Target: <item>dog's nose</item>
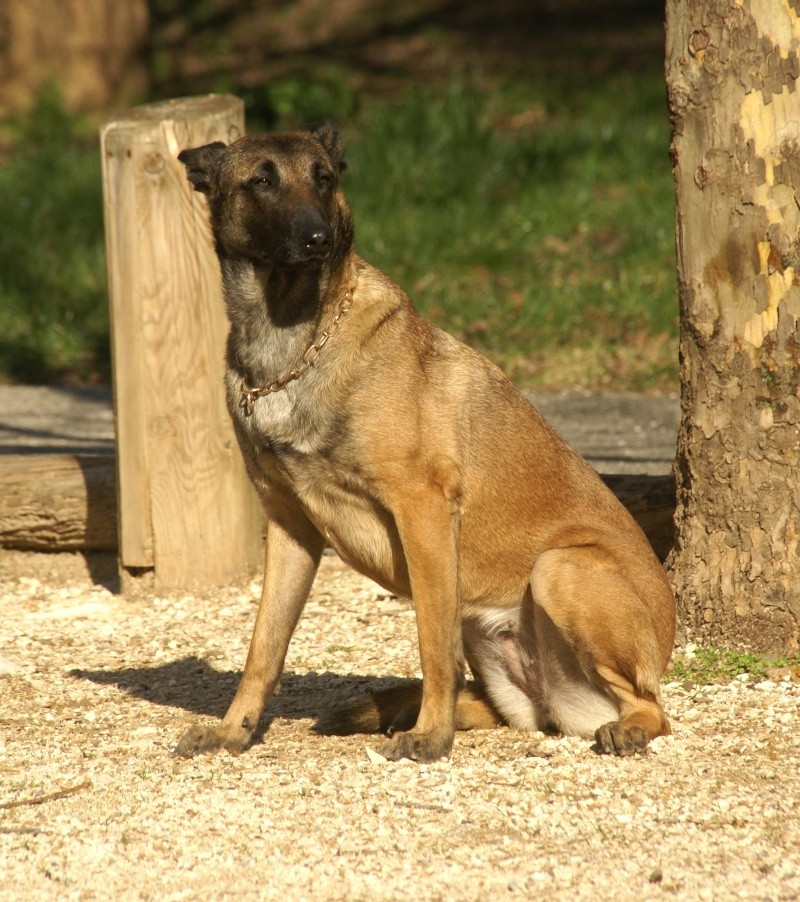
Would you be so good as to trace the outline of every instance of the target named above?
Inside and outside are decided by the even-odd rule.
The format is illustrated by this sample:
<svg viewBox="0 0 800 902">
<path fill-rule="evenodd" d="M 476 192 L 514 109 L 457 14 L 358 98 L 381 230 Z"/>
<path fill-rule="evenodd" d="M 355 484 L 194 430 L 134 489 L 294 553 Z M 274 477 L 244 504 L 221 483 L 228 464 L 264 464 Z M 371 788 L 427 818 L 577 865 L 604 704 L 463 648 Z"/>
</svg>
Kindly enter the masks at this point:
<svg viewBox="0 0 800 902">
<path fill-rule="evenodd" d="M 326 251 L 330 242 L 330 232 L 326 229 L 318 228 L 306 234 L 305 239 L 306 249 L 312 253 L 322 253 Z"/>
</svg>

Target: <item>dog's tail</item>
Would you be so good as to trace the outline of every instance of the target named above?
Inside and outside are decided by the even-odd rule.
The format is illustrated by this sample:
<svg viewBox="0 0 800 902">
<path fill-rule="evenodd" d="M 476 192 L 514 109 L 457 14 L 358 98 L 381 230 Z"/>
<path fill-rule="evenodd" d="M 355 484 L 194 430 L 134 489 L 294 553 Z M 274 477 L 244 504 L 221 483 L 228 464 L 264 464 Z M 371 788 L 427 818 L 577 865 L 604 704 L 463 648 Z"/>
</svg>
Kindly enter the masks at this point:
<svg viewBox="0 0 800 902">
<path fill-rule="evenodd" d="M 392 733 L 413 727 L 419 714 L 422 692 L 422 682 L 412 681 L 391 688 L 373 691 L 370 696 L 322 715 L 315 726 L 316 732 L 328 735 L 349 735 L 359 733 Z M 503 720 L 474 682 L 468 682 L 457 696 L 455 719 L 455 730 L 490 729 L 503 724 Z"/>
</svg>

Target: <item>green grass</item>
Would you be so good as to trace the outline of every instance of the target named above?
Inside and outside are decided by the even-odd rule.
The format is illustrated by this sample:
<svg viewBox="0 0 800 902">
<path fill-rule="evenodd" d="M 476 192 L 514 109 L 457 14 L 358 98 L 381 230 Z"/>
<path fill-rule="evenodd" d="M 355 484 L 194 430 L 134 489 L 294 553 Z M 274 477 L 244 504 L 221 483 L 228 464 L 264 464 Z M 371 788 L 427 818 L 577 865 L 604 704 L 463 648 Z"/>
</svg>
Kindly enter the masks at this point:
<svg viewBox="0 0 800 902">
<path fill-rule="evenodd" d="M 95 134 L 63 111 L 57 91 L 51 86 L 39 95 L 36 106 L 23 121 L 10 124 L 18 140 L 6 164 L 0 166 L 0 208 L 3 214 L 0 229 L 0 379 L 40 383 L 69 375 L 85 380 L 107 378 L 109 369 L 108 330 L 100 169 Z"/>
<path fill-rule="evenodd" d="M 418 88 L 398 107 L 375 103 L 361 115 L 362 132 L 350 140 L 351 173 L 345 183 L 356 216 L 357 242 L 363 254 L 402 283 L 424 314 L 492 356 L 521 381 L 548 384 L 562 380 L 548 370 L 552 360 L 593 364 L 595 383 L 605 376 L 618 387 L 647 388 L 676 377 L 677 308 L 674 271 L 673 190 L 668 157 L 668 126 L 660 74 L 634 75 L 611 75 L 604 84 L 555 91 L 552 85 L 533 86 L 521 104 L 510 91 L 486 95 L 457 85 L 444 92 Z"/>
<path fill-rule="evenodd" d="M 795 670 L 800 668 L 800 653 L 784 657 L 767 658 L 756 653 L 744 653 L 716 647 L 694 649 L 693 654 L 672 664 L 665 677 L 665 681 L 690 681 L 697 684 L 726 683 L 742 674 L 747 674 L 754 681 L 767 679 L 770 671 L 788 668 Z"/>
<path fill-rule="evenodd" d="M 273 85 L 281 127 L 297 124 L 328 105 L 344 133 L 350 167 L 343 184 L 355 213 L 357 247 L 365 257 L 394 277 L 430 319 L 496 359 L 520 384 L 645 390 L 676 384 L 676 311 L 673 238 L 673 190 L 667 154 L 668 127 L 660 65 L 649 72 L 615 73 L 591 80 L 571 75 L 497 85 L 458 83 L 445 88 L 416 87 L 400 101 L 374 100 L 356 103 L 351 92 L 294 91 L 290 83 Z M 21 138 L 7 165 L 0 168 L 0 205 L 4 212 L 0 254 L 0 378 L 43 382 L 71 371 L 90 378 L 108 374 L 108 353 L 100 178 L 95 138 L 63 114 L 52 92 L 18 129 Z"/>
</svg>

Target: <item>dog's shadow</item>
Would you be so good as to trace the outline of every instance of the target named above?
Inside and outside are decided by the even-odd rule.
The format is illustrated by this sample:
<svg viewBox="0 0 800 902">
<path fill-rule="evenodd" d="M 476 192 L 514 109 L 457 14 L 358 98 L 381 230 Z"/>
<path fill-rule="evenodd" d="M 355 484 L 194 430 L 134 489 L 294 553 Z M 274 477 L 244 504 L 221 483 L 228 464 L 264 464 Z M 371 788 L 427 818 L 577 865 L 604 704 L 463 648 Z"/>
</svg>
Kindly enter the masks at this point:
<svg viewBox="0 0 800 902">
<path fill-rule="evenodd" d="M 195 657 L 186 658 L 151 667 L 137 667 L 108 670 L 70 670 L 70 676 L 100 685 L 115 686 L 132 696 L 154 704 L 183 709 L 194 714 L 222 718 L 232 700 L 242 675 L 240 671 L 217 671 L 205 660 Z M 279 688 L 266 707 L 253 740 L 258 741 L 275 718 L 314 719 L 314 731 L 325 734 L 330 732 L 327 726 L 331 712 L 349 705 L 368 696 L 373 691 L 393 687 L 408 681 L 392 677 L 381 677 L 353 674 L 341 675 L 329 672 L 297 674 L 286 671 L 281 678 Z"/>
</svg>

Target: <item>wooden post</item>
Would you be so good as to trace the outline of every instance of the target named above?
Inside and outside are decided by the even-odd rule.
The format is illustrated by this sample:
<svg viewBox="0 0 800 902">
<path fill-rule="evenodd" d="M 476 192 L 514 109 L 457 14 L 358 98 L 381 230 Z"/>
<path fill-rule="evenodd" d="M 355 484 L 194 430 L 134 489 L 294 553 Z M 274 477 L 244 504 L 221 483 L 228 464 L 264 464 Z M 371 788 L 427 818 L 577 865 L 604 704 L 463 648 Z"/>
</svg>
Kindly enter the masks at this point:
<svg viewBox="0 0 800 902">
<path fill-rule="evenodd" d="M 191 190 L 177 156 L 182 149 L 218 140 L 232 141 L 244 133 L 243 103 L 235 97 L 211 95 L 137 107 L 108 122 L 101 129 L 107 260 L 110 299 L 118 473 L 120 566 L 123 578 L 151 570 L 156 590 L 208 588 L 223 585 L 251 573 L 259 563 L 262 525 L 259 503 L 247 478 L 224 401 L 223 374 L 224 343 L 227 330 L 218 265 L 212 246 L 204 199 Z"/>
</svg>

